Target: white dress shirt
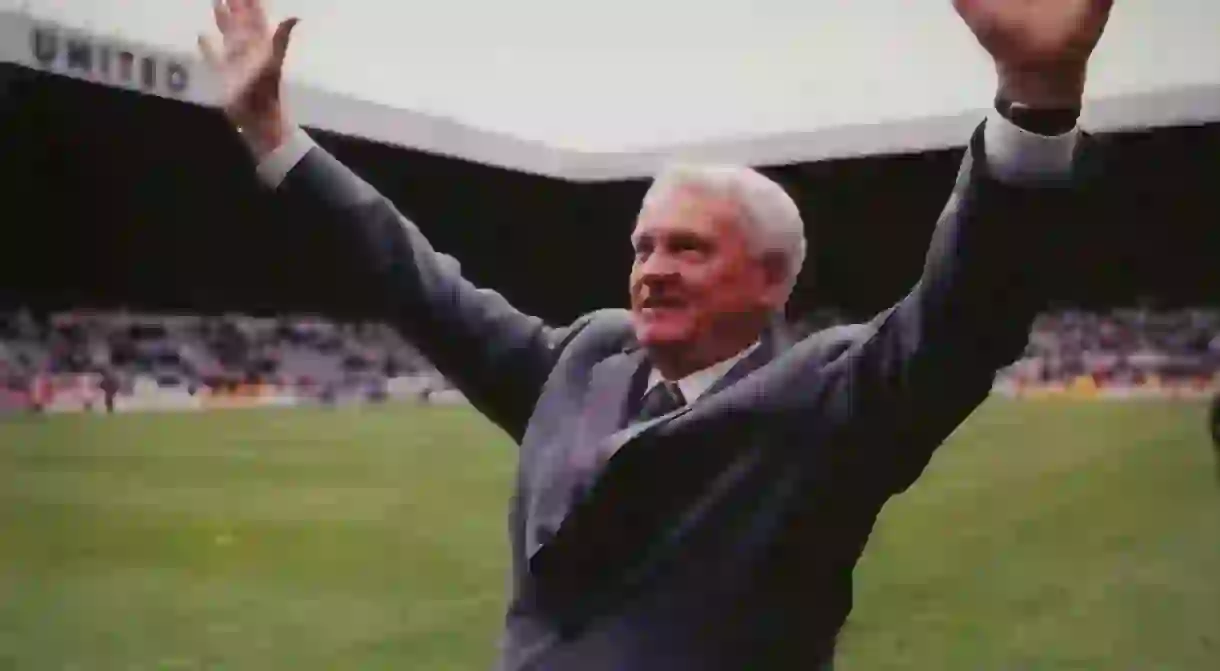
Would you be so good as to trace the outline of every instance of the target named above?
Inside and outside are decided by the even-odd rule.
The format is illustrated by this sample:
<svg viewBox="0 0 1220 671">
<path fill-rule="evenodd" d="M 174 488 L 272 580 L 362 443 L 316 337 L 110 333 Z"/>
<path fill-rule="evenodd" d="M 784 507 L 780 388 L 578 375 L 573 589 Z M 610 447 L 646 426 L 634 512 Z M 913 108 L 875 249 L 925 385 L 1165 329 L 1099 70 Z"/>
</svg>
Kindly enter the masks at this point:
<svg viewBox="0 0 1220 671">
<path fill-rule="evenodd" d="M 1017 183 L 1039 177 L 1062 175 L 1070 170 L 1080 132 L 1079 127 L 1058 136 L 1042 136 L 1024 130 L 1009 121 L 993 108 L 988 115 L 984 131 L 984 147 L 990 172 L 1001 182 Z M 268 186 L 277 187 L 316 144 L 303 129 L 294 128 L 285 142 L 260 163 L 257 170 L 260 177 Z M 717 382 L 738 362 L 760 345 L 756 343 L 732 357 L 676 381 L 687 403 L 693 403 Z M 650 376 L 647 392 L 664 379 L 655 368 Z"/>
<path fill-rule="evenodd" d="M 684 399 L 687 404 L 694 402 L 711 388 L 740 361 L 748 356 L 761 345 L 759 340 L 752 345 L 735 355 L 673 382 L 678 385 Z M 659 370 L 652 368 L 644 396 L 657 385 L 666 380 Z"/>
</svg>

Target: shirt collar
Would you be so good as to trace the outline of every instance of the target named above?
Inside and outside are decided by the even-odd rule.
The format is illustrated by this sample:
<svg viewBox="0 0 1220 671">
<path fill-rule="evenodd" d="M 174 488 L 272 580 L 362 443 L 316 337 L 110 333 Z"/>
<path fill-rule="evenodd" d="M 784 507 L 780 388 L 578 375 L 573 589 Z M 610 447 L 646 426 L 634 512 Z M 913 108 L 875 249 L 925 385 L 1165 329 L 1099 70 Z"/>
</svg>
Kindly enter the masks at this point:
<svg viewBox="0 0 1220 671">
<path fill-rule="evenodd" d="M 752 345 L 730 358 L 723 360 L 703 369 L 688 375 L 676 381 L 686 402 L 692 403 L 709 390 L 740 361 L 748 356 L 760 346 L 761 341 L 755 341 Z M 662 374 L 654 367 L 650 372 L 646 393 L 665 380 Z"/>
</svg>

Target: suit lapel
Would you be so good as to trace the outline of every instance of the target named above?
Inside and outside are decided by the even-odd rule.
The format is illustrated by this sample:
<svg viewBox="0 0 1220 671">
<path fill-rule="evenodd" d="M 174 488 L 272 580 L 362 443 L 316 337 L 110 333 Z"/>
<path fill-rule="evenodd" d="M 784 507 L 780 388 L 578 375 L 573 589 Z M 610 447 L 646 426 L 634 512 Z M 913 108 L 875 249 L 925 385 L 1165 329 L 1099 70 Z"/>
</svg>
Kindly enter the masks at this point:
<svg viewBox="0 0 1220 671">
<path fill-rule="evenodd" d="M 579 402 L 579 420 L 572 442 L 565 448 L 561 448 L 563 461 L 556 471 L 539 472 L 541 479 L 536 485 L 543 494 L 539 508 L 556 517 L 546 523 L 558 525 L 570 509 L 574 498 L 580 498 L 594 480 L 604 464 L 608 454 L 604 445 L 619 433 L 632 409 L 631 398 L 635 382 L 646 368 L 644 352 L 636 350 L 617 353 L 595 364 L 590 372 L 588 391 Z"/>
<path fill-rule="evenodd" d="M 735 365 L 710 388 L 702 398 L 707 398 L 731 386 L 768 363 L 784 350 L 789 340 L 785 329 L 782 324 L 777 322 L 763 333 L 758 348 Z"/>
<path fill-rule="evenodd" d="M 591 371 L 588 396 L 581 411 L 585 413 L 583 437 L 590 442 L 599 441 L 625 426 L 633 407 L 632 398 L 638 377 L 646 373 L 646 353 L 641 350 L 630 350 L 609 357 L 595 365 Z"/>
<path fill-rule="evenodd" d="M 646 422 L 627 424 L 627 414 L 633 406 L 629 394 L 643 391 L 642 386 L 637 390 L 632 384 L 633 374 L 646 374 L 646 354 L 637 350 L 631 358 L 633 365 L 624 382 L 621 370 L 607 375 L 606 393 L 616 393 L 625 385 L 626 389 L 622 404 L 616 407 L 621 408 L 624 414 L 617 415 L 617 432 L 593 434 L 599 437 L 609 435 L 600 450 L 606 459 L 617 453 L 643 434 L 713 404 L 713 399 L 723 391 L 765 365 L 786 348 L 792 341 L 781 319 L 776 319 L 763 333 L 758 348 L 735 365 L 697 400 L 667 414 Z"/>
<path fill-rule="evenodd" d="M 630 416 L 635 406 L 633 395 L 644 393 L 643 376 L 649 372 L 646 353 L 641 349 L 629 349 L 596 365 L 591 374 L 589 400 L 585 407 L 588 414 L 584 438 L 603 443 L 599 452 L 605 457 L 615 454 L 629 443 L 647 432 L 679 419 L 694 411 L 713 404 L 712 400 L 722 392 L 768 363 L 790 346 L 791 338 L 781 319 L 776 319 L 763 333 L 758 348 L 735 365 L 697 400 L 667 414 L 645 422 L 630 422 Z"/>
<path fill-rule="evenodd" d="M 581 446 L 581 460 L 592 458 L 588 494 L 564 514 L 553 538 L 535 549 L 530 558 L 531 569 L 538 575 L 550 577 L 550 588 L 577 593 L 584 590 L 568 580 L 579 582 L 626 564 L 652 534 L 640 515 L 659 519 L 664 516 L 662 509 L 649 509 L 647 502 L 659 497 L 668 498 L 661 481 L 678 471 L 663 464 L 681 457 L 682 442 L 639 445 L 632 444 L 645 436 L 701 415 L 716 413 L 733 399 L 722 397 L 723 392 L 773 359 L 784 346 L 783 332 L 770 328 L 757 349 L 733 367 L 700 399 L 668 414 L 646 422 L 628 423 L 633 393 L 642 392 L 643 385 L 634 384 L 647 372 L 646 355 L 638 350 L 612 356 L 592 369 Z M 713 456 L 706 449 L 696 456 L 706 457 L 717 463 L 728 455 Z M 689 476 L 700 479 L 698 467 Z M 651 496 L 647 491 L 656 487 L 662 488 Z"/>
</svg>

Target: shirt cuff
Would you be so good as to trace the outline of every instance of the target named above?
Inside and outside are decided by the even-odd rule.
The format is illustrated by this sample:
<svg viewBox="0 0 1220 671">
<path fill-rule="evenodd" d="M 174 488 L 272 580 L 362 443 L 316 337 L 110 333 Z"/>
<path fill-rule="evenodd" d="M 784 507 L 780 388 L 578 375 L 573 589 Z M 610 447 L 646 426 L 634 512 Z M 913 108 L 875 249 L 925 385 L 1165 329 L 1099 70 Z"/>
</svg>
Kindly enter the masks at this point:
<svg viewBox="0 0 1220 671">
<path fill-rule="evenodd" d="M 1043 136 L 1025 130 L 1017 126 L 993 109 L 989 114 L 984 129 L 984 143 L 988 164 L 991 172 L 998 180 L 1009 183 L 1038 181 L 1070 175 L 1080 133 L 1079 127 L 1061 135 Z"/>
<path fill-rule="evenodd" d="M 287 140 L 259 163 L 257 170 L 260 179 L 271 188 L 277 188 L 282 183 L 289 173 L 316 145 L 310 136 L 300 127 L 294 129 Z"/>
</svg>

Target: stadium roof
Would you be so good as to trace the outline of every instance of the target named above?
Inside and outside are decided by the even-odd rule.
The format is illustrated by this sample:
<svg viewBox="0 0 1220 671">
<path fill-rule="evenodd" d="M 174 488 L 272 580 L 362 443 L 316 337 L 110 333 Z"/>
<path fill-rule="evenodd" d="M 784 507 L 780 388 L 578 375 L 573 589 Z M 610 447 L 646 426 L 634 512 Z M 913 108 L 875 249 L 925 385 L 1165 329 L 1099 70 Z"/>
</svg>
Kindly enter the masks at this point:
<svg viewBox="0 0 1220 671">
<path fill-rule="evenodd" d="M 679 157 L 769 165 L 960 146 L 979 119 L 994 86 L 987 62 L 946 1 L 914 5 L 903 0 L 722 2 L 618 0 L 613 2 L 450 0 L 445 3 L 391 3 L 380 0 L 275 0 L 274 13 L 301 17 L 289 65 L 290 100 L 300 123 L 334 132 L 543 175 L 576 180 L 614 179 L 649 175 L 662 160 Z M 211 104 L 213 84 L 194 56 L 195 35 L 210 24 L 209 2 L 0 0 L 0 60 L 200 104 Z M 1086 124 L 1099 131 L 1220 121 L 1220 4 L 1214 0 L 1120 2 L 1094 64 Z"/>
</svg>

